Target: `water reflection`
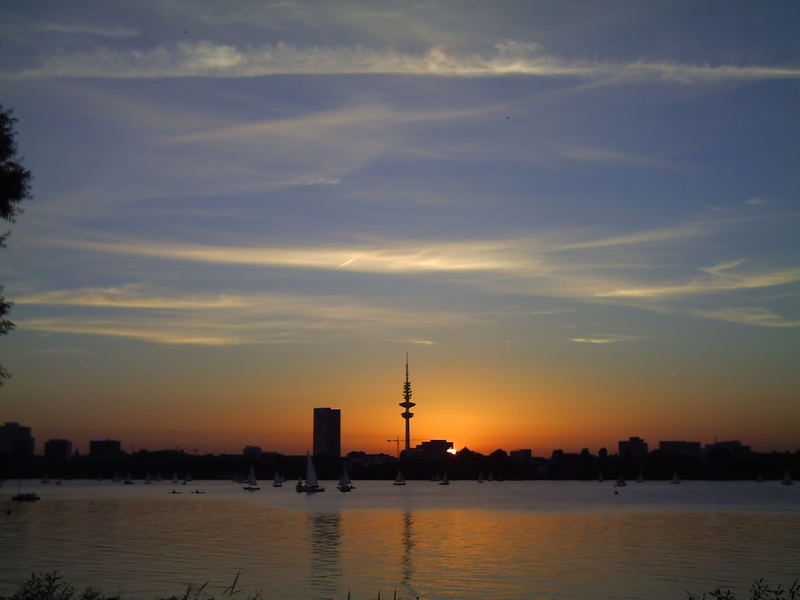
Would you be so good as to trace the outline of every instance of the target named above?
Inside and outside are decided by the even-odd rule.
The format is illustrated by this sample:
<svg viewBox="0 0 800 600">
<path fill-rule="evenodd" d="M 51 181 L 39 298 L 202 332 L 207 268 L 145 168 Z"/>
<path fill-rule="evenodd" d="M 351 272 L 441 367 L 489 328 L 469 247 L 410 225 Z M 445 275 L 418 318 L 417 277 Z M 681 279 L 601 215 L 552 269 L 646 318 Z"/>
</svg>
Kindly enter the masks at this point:
<svg viewBox="0 0 800 600">
<path fill-rule="evenodd" d="M 307 529 L 311 554 L 311 566 L 308 577 L 308 582 L 312 590 L 316 592 L 318 598 L 325 599 L 336 597 L 342 578 L 342 571 L 340 563 L 341 541 L 341 514 L 338 510 L 334 512 L 319 512 L 308 514 Z"/>
<path fill-rule="evenodd" d="M 402 576 L 401 580 L 404 590 L 413 597 L 417 595 L 415 589 L 411 583 L 414 574 L 413 555 L 415 544 L 413 526 L 414 524 L 412 511 L 406 510 L 403 514 L 401 540 L 402 547 L 401 566 L 401 570 Z"/>
</svg>

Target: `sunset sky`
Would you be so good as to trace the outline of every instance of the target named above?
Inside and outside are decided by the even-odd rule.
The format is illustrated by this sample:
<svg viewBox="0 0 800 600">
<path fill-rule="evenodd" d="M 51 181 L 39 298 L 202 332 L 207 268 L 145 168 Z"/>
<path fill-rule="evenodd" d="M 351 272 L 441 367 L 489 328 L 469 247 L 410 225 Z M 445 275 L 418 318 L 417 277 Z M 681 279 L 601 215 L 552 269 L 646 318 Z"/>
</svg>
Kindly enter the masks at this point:
<svg viewBox="0 0 800 600">
<path fill-rule="evenodd" d="M 0 340 L 0 361 L 14 375 L 0 390 L 0 419 L 32 426 L 39 452 L 48 437 L 67 437 L 85 451 L 91 438 L 120 438 L 126 448 L 195 448 L 202 452 L 240 451 L 246 443 L 293 454 L 310 450 L 313 407 L 342 409 L 342 449 L 394 453 L 392 438 L 403 432 L 401 398 L 405 352 L 409 352 L 414 398 L 413 438 L 444 438 L 482 452 L 531 447 L 536 455 L 610 447 L 634 434 L 649 441 L 739 439 L 759 450 L 800 449 L 800 2 L 348 2 L 175 2 L 5 2 L 0 5 L 0 104 L 15 111 L 19 154 L 33 174 L 33 194 L 0 255 L 0 277 L 18 329 Z"/>
</svg>

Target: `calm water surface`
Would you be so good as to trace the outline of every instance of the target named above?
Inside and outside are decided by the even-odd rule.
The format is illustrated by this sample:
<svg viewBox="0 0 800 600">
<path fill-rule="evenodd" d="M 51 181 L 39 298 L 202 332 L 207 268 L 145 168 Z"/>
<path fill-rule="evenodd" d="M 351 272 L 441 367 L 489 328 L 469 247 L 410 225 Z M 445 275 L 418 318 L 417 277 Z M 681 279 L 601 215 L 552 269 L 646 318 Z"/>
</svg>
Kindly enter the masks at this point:
<svg viewBox="0 0 800 600">
<path fill-rule="evenodd" d="M 738 482 L 631 483 L 614 497 L 612 484 L 591 482 L 455 482 L 448 487 L 428 482 L 412 482 L 401 488 L 386 482 L 361 482 L 352 494 L 337 493 L 334 482 L 325 482 L 328 492 L 315 495 L 296 494 L 291 484 L 277 490 L 267 483 L 260 492 L 244 492 L 237 483 L 194 481 L 189 487 L 163 483 L 128 486 L 106 482 L 70 481 L 60 486 L 23 482 L 23 490 L 37 490 L 44 499 L 31 504 L 9 502 L 18 487 L 9 481 L 0 492 L 3 513 L 0 523 L 0 595 L 9 593 L 32 571 L 59 570 L 71 584 L 142 599 L 182 593 L 187 585 L 209 581 L 208 590 L 219 595 L 240 571 L 238 586 L 243 593 L 261 592 L 265 599 L 346 598 L 349 590 L 354 600 L 389 596 L 396 590 L 399 598 L 487 600 L 534 599 L 685 599 L 685 589 L 697 592 L 720 587 L 743 591 L 758 577 L 788 584 L 800 575 L 800 485 Z M 189 494 L 197 487 L 206 494 Z M 183 494 L 167 494 L 174 487 Z"/>
</svg>

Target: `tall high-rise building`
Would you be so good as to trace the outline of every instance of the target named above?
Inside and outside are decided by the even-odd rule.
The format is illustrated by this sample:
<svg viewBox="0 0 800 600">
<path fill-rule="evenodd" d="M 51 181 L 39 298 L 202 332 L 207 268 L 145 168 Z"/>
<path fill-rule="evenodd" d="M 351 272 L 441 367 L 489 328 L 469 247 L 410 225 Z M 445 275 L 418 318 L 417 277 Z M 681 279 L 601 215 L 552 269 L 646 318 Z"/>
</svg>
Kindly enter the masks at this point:
<svg viewBox="0 0 800 600">
<path fill-rule="evenodd" d="M 123 455 L 120 441 L 116 440 L 107 439 L 105 440 L 90 440 L 90 455 L 93 459 L 106 460 L 113 460 Z"/>
<path fill-rule="evenodd" d="M 50 439 L 45 442 L 44 451 L 45 458 L 51 461 L 65 461 L 70 459 L 72 454 L 72 445 L 71 441 L 63 439 Z"/>
<path fill-rule="evenodd" d="M 634 436 L 629 438 L 627 441 L 618 441 L 618 455 L 623 459 L 637 460 L 646 457 L 648 453 L 648 444 L 643 439 Z"/>
<path fill-rule="evenodd" d="M 405 451 L 408 452 L 411 448 L 410 443 L 411 439 L 410 432 L 410 419 L 415 415 L 409 409 L 415 406 L 415 403 L 411 402 L 412 393 L 410 379 L 409 381 L 408 355 L 406 352 L 405 381 L 403 387 L 403 394 L 404 402 L 398 404 L 405 409 L 401 415 L 405 421 Z"/>
<path fill-rule="evenodd" d="M 340 409 L 323 408 L 314 408 L 313 433 L 313 454 L 316 456 L 324 456 L 338 458 L 341 456 L 341 413 Z"/>
<path fill-rule="evenodd" d="M 31 434 L 31 428 L 23 426 L 16 422 L 7 422 L 0 427 L 0 455 L 5 454 L 19 458 L 28 458 L 34 456 L 35 440 Z"/>
</svg>

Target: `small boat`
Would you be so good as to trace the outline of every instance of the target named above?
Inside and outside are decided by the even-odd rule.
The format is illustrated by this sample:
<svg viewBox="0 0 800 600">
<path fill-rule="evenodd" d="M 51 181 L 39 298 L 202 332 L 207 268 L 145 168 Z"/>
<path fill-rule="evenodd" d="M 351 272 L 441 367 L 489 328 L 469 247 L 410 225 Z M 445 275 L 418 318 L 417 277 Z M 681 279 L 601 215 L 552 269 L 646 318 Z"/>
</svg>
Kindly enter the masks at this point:
<svg viewBox="0 0 800 600">
<path fill-rule="evenodd" d="M 406 481 L 404 476 L 402 472 L 402 470 L 398 469 L 398 471 L 394 481 L 393 484 L 399 486 L 406 485 Z"/>
<path fill-rule="evenodd" d="M 764 478 L 762 474 L 760 473 L 759 473 L 756 480 L 758 484 L 759 483 L 763 483 L 764 482 Z"/>
<path fill-rule="evenodd" d="M 673 474 L 673 479 L 669 482 L 672 484 L 680 484 L 681 482 L 680 478 L 676 469 Z"/>
<path fill-rule="evenodd" d="M 448 485 L 450 484 L 448 474 L 447 475 L 446 471 L 442 477 L 441 481 L 439 481 L 439 485 Z"/>
<path fill-rule="evenodd" d="M 42 478 L 40 482 L 43 484 L 50 484 L 51 482 L 51 481 L 46 473 L 45 473 Z"/>
<path fill-rule="evenodd" d="M 598 472 L 598 482 L 603 483 L 604 481 L 604 477 L 602 472 Z"/>
<path fill-rule="evenodd" d="M 34 492 L 20 492 L 12 497 L 12 501 L 26 502 L 37 501 L 41 499 L 39 495 Z"/>
<path fill-rule="evenodd" d="M 627 484 L 622 474 L 620 474 L 616 482 L 615 483 L 615 487 L 625 487 Z"/>
<path fill-rule="evenodd" d="M 296 491 L 308 493 L 325 492 L 325 488 L 319 485 L 316 473 L 311 456 L 310 454 L 307 454 L 307 469 L 305 481 L 299 480 L 296 486 Z"/>
<path fill-rule="evenodd" d="M 480 471 L 478 476 L 477 483 L 485 483 L 484 474 L 483 476 L 483 471 Z"/>
<path fill-rule="evenodd" d="M 340 492 L 349 492 L 355 488 L 347 472 L 346 467 L 343 467 L 343 472 L 341 477 L 337 485 Z"/>
<path fill-rule="evenodd" d="M 172 483 L 177 483 L 178 481 L 178 477 L 176 472 L 173 472 L 172 481 Z"/>
<path fill-rule="evenodd" d="M 180 494 L 183 493 L 174 489 L 169 492 L 166 493 L 171 494 Z"/>
<path fill-rule="evenodd" d="M 781 483 L 783 485 L 793 485 L 793 482 L 788 468 L 786 468 Z"/>
<path fill-rule="evenodd" d="M 121 477 L 120 477 L 119 473 L 115 473 L 113 479 L 111 480 L 115 483 L 118 483 L 122 481 Z"/>
<path fill-rule="evenodd" d="M 145 475 L 145 479 L 143 483 L 149 485 L 153 482 L 151 482 L 151 477 L 149 472 L 148 471 Z"/>
<path fill-rule="evenodd" d="M 282 487 L 283 479 L 280 474 L 276 471 L 272 484 L 273 487 Z"/>
<path fill-rule="evenodd" d="M 23 502 L 29 502 L 36 501 L 40 500 L 40 496 L 34 492 L 21 492 L 21 485 L 23 481 L 19 480 L 17 494 L 12 497 L 12 501 Z"/>
<path fill-rule="evenodd" d="M 135 483 L 131 476 L 130 471 L 128 471 L 125 479 L 122 484 L 128 485 L 132 485 Z"/>
<path fill-rule="evenodd" d="M 192 494 L 204 494 L 207 492 L 197 489 L 193 491 Z"/>
<path fill-rule="evenodd" d="M 487 481 L 490 482 L 494 482 L 495 480 L 495 479 L 492 473 L 490 472 L 487 478 Z"/>
<path fill-rule="evenodd" d="M 645 481 L 643 474 L 640 470 L 639 472 L 636 481 L 637 483 L 641 483 Z"/>
<path fill-rule="evenodd" d="M 160 472 L 158 472 L 155 479 L 157 482 L 161 482 L 162 480 L 162 476 Z"/>
<path fill-rule="evenodd" d="M 254 467 L 251 465 L 249 474 L 247 482 L 247 485 L 243 487 L 244 490 L 251 491 L 256 491 L 261 490 L 256 479 L 255 474 Z"/>
</svg>

